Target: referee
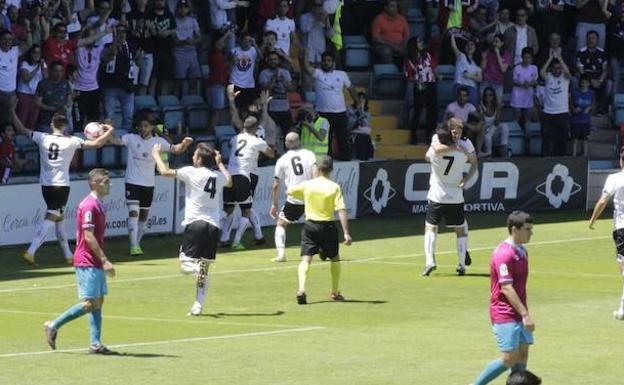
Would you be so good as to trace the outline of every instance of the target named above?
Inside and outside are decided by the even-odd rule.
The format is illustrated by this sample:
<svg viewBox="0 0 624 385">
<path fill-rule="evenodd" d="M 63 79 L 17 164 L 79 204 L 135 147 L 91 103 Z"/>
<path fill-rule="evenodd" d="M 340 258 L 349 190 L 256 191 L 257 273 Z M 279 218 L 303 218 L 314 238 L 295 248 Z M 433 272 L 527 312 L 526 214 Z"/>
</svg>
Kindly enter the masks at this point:
<svg viewBox="0 0 624 385">
<path fill-rule="evenodd" d="M 317 161 L 313 179 L 288 188 L 287 192 L 292 198 L 304 201 L 306 221 L 302 230 L 301 249 L 302 260 L 299 265 L 298 270 L 299 287 L 297 294 L 297 303 L 302 305 L 307 303 L 305 288 L 308 270 L 313 256 L 318 253 L 323 260 L 330 259 L 332 284 L 331 299 L 337 301 L 341 301 L 345 299 L 339 291 L 339 284 L 341 268 L 339 254 L 338 230 L 335 223 L 334 212 L 338 212 L 341 226 L 343 231 L 345 245 L 350 245 L 352 241 L 348 228 L 347 212 L 340 186 L 336 183 L 330 180 L 330 175 L 333 169 L 333 161 L 331 157 L 325 155 Z"/>
</svg>

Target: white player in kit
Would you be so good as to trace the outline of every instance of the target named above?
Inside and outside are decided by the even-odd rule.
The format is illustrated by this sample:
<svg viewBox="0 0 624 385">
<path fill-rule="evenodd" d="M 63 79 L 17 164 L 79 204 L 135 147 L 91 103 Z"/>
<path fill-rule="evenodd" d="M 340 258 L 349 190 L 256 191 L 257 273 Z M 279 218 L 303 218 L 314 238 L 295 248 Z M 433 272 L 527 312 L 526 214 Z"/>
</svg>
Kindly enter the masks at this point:
<svg viewBox="0 0 624 385">
<path fill-rule="evenodd" d="M 186 151 L 193 139 L 186 136 L 180 143 L 171 145 L 163 138 L 154 135 L 154 123 L 147 114 L 140 117 L 138 129 L 139 134 L 128 133 L 120 137 L 112 137 L 111 144 L 126 146 L 128 152 L 125 176 L 125 189 L 126 203 L 129 211 L 128 230 L 130 245 L 130 255 L 142 255 L 143 251 L 140 246 L 140 242 L 147 229 L 147 222 L 150 208 L 152 203 L 155 183 L 155 163 L 151 155 L 152 148 L 156 144 L 160 144 L 163 151 L 175 154 L 180 154 Z"/>
<path fill-rule="evenodd" d="M 230 139 L 231 152 L 228 164 L 228 170 L 232 176 L 233 186 L 224 190 L 224 210 L 227 216 L 223 219 L 221 241 L 222 245 L 228 245 L 233 221 L 233 212 L 236 205 L 240 207 L 242 216 L 231 245 L 233 249 L 245 249 L 240 243 L 243 234 L 250 224 L 249 219 L 253 200 L 252 191 L 251 173 L 256 170 L 260 152 L 270 158 L 275 156 L 274 150 L 263 140 L 256 137 L 258 122 L 255 117 L 249 116 L 243 123 L 243 131 Z M 264 238 L 255 236 L 258 241 Z"/>
<path fill-rule="evenodd" d="M 196 316 L 201 314 L 209 285 L 208 272 L 209 264 L 215 261 L 219 241 L 220 231 L 221 203 L 223 192 L 223 187 L 232 187 L 232 179 L 222 162 L 220 153 L 213 150 L 205 143 L 199 143 L 193 155 L 193 165 L 174 170 L 170 169 L 161 158 L 162 145 L 158 144 L 153 147 L 152 156 L 161 175 L 178 179 L 186 184 L 185 195 L 185 212 L 182 224 L 185 228 L 179 256 L 180 267 L 183 274 L 196 274 L 196 297 L 188 315 Z M 219 171 L 213 170 L 214 166 L 218 167 Z"/>
<path fill-rule="evenodd" d="M 20 122 L 17 116 L 13 115 L 13 122 L 17 132 L 31 138 L 39 146 L 40 164 L 40 181 L 43 197 L 47 207 L 45 218 L 37 227 L 31 243 L 29 247 L 22 257 L 30 266 L 36 266 L 35 253 L 45 240 L 51 228 L 55 227 L 57 240 L 63 251 L 64 257 L 68 264 L 73 264 L 73 254 L 69 247 L 64 219 L 64 210 L 68 200 L 70 191 L 70 176 L 69 169 L 76 150 L 100 148 L 108 141 L 113 132 L 113 127 L 103 124 L 104 132 L 97 140 L 84 140 L 78 137 L 64 135 L 68 122 L 65 116 L 56 113 L 52 118 L 51 123 L 52 134 L 29 130 Z"/>
<path fill-rule="evenodd" d="M 421 275 L 428 276 L 436 269 L 435 248 L 438 226 L 444 218 L 448 227 L 454 227 L 457 238 L 456 244 L 458 260 L 457 273 L 461 276 L 465 274 L 465 267 L 470 264 L 468 253 L 468 228 L 464 213 L 464 204 L 463 189 L 465 184 L 476 172 L 478 168 L 478 162 L 474 147 L 470 140 L 462 137 L 463 124 L 459 119 L 451 118 L 442 126 L 438 127 L 425 157 L 427 161 L 431 163 L 430 186 L 427 197 L 428 203 L 425 224 L 424 246 L 426 259 L 426 265 Z M 463 173 L 466 162 L 470 162 L 470 168 L 467 174 Z"/>
<path fill-rule="evenodd" d="M 277 262 L 285 262 L 286 226 L 290 223 L 297 221 L 304 213 L 304 202 L 288 196 L 278 215 L 278 200 L 282 181 L 287 189 L 312 178 L 316 160 L 316 156 L 312 151 L 300 148 L 300 139 L 298 134 L 294 132 L 289 132 L 285 138 L 285 145 L 288 150 L 284 155 L 279 158 L 275 165 L 274 178 L 272 189 L 272 205 L 270 210 L 270 214 L 273 218 L 277 218 L 275 230 L 275 243 L 277 252 L 277 256 L 271 260 Z"/>
</svg>

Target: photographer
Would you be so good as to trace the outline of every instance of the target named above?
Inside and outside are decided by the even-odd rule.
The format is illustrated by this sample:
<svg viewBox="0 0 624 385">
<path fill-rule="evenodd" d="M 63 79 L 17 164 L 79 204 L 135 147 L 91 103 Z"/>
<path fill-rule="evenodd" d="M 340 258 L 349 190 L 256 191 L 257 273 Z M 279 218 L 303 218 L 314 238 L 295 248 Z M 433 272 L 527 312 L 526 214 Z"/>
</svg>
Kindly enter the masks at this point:
<svg viewBox="0 0 624 385">
<path fill-rule="evenodd" d="M 316 155 L 317 160 L 327 155 L 329 150 L 329 142 L 328 135 L 330 127 L 330 123 L 327 119 L 320 116 L 315 112 L 311 104 L 304 104 L 301 108 L 297 116 L 295 126 L 299 133 L 301 140 L 301 148 L 303 148 L 311 151 Z"/>
</svg>

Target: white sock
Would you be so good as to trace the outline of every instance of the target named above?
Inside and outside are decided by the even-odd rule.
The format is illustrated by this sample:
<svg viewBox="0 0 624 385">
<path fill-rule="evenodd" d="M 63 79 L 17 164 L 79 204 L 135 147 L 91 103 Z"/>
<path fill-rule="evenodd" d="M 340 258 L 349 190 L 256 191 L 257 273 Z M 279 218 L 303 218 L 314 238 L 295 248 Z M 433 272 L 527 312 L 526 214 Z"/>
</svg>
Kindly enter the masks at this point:
<svg viewBox="0 0 624 385">
<path fill-rule="evenodd" d="M 624 314 L 624 286 L 623 288 L 623 292 L 618 313 L 623 314 Z"/>
<path fill-rule="evenodd" d="M 210 283 L 208 275 L 207 274 L 204 280 L 203 284 L 204 285 L 200 287 L 198 284 L 197 288 L 196 295 L 196 302 L 200 304 L 200 305 L 204 305 L 203 304 L 207 295 L 208 288 Z"/>
<path fill-rule="evenodd" d="M 139 221 L 138 224 L 138 228 L 137 243 L 141 244 L 140 243 L 144 234 L 146 233 L 147 229 L 147 221 Z"/>
<path fill-rule="evenodd" d="M 221 229 L 222 231 L 220 240 L 221 242 L 225 242 L 229 241 L 233 222 L 234 216 L 233 212 L 232 212 L 221 219 Z"/>
<path fill-rule="evenodd" d="M 241 217 L 234 237 L 233 244 L 237 244 L 241 242 L 242 237 L 247 229 L 250 225 L 250 221 L 246 217 L 242 216 Z"/>
<path fill-rule="evenodd" d="M 55 222 L 55 227 L 57 240 L 63 251 L 65 259 L 69 260 L 73 258 L 73 254 L 69 247 L 66 230 L 65 223 L 64 219 L 61 221 Z"/>
<path fill-rule="evenodd" d="M 128 232 L 129 236 L 130 246 L 133 247 L 139 246 L 138 239 L 138 217 L 129 217 L 128 220 Z"/>
<path fill-rule="evenodd" d="M 456 243 L 458 262 L 460 266 L 465 267 L 465 259 L 467 248 L 467 236 L 461 236 L 456 238 Z"/>
<path fill-rule="evenodd" d="M 198 264 L 196 259 L 194 259 L 187 257 L 181 252 L 179 258 L 180 262 L 180 269 L 183 274 L 197 274 L 199 271 L 199 264 Z"/>
<path fill-rule="evenodd" d="M 281 226 L 276 226 L 275 228 L 275 232 L 274 239 L 277 251 L 277 257 L 280 258 L 284 258 L 285 256 L 285 250 L 286 232 L 285 228 Z"/>
<path fill-rule="evenodd" d="M 37 227 L 32 241 L 27 251 L 29 254 L 34 255 L 39 247 L 40 247 L 45 240 L 49 231 L 53 227 L 55 223 L 48 219 L 44 219 Z"/>
<path fill-rule="evenodd" d="M 431 231 L 425 230 L 424 239 L 424 245 L 426 260 L 426 266 L 435 266 L 435 258 L 434 254 L 435 250 L 435 246 L 437 235 L 437 231 Z"/>
<path fill-rule="evenodd" d="M 255 239 L 260 239 L 264 238 L 261 227 L 259 218 L 255 210 L 251 209 L 250 211 L 250 215 L 249 220 L 253 229 Z"/>
</svg>

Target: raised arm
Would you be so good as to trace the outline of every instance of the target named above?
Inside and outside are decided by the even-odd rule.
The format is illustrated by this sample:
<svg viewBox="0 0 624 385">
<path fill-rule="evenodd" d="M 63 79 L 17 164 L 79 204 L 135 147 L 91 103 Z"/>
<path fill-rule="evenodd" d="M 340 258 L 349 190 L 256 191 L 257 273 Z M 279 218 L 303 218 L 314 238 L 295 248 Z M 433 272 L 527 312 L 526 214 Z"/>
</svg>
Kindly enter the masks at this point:
<svg viewBox="0 0 624 385">
<path fill-rule="evenodd" d="M 155 161 L 158 172 L 162 176 L 171 178 L 175 178 L 176 174 L 176 170 L 170 169 L 168 165 L 164 162 L 161 156 L 162 148 L 160 144 L 155 144 L 152 149 L 152 156 Z"/>
<path fill-rule="evenodd" d="M 235 98 L 241 91 L 234 92 L 234 84 L 229 84 L 226 88 L 229 105 L 229 109 L 231 118 L 231 124 L 237 131 L 241 131 L 243 127 L 243 122 L 239 115 L 238 108 L 235 102 Z"/>
<path fill-rule="evenodd" d="M 87 140 L 84 142 L 83 149 L 98 149 L 105 145 L 112 137 L 113 131 L 114 133 L 114 129 L 111 125 L 105 124 L 101 124 L 104 130 L 104 134 L 94 140 Z"/>
<path fill-rule="evenodd" d="M 232 187 L 233 183 L 231 174 L 229 172 L 225 166 L 222 159 L 220 152 L 215 150 L 215 162 L 220 172 L 225 176 L 226 180 L 224 187 L 228 188 Z"/>
<path fill-rule="evenodd" d="M 301 46 L 299 51 L 299 55 L 300 67 L 310 76 L 314 76 L 315 68 L 306 60 L 307 49 L 303 47 L 305 46 Z"/>
<path fill-rule="evenodd" d="M 454 54 L 456 60 L 460 57 L 461 53 L 457 45 L 456 40 L 455 34 L 451 33 L 450 41 L 451 43 L 451 47 Z"/>
<path fill-rule="evenodd" d="M 177 144 L 171 145 L 169 152 L 173 154 L 180 154 L 185 152 L 191 144 L 193 142 L 193 138 L 189 137 L 185 137 L 181 142 Z"/>
</svg>

